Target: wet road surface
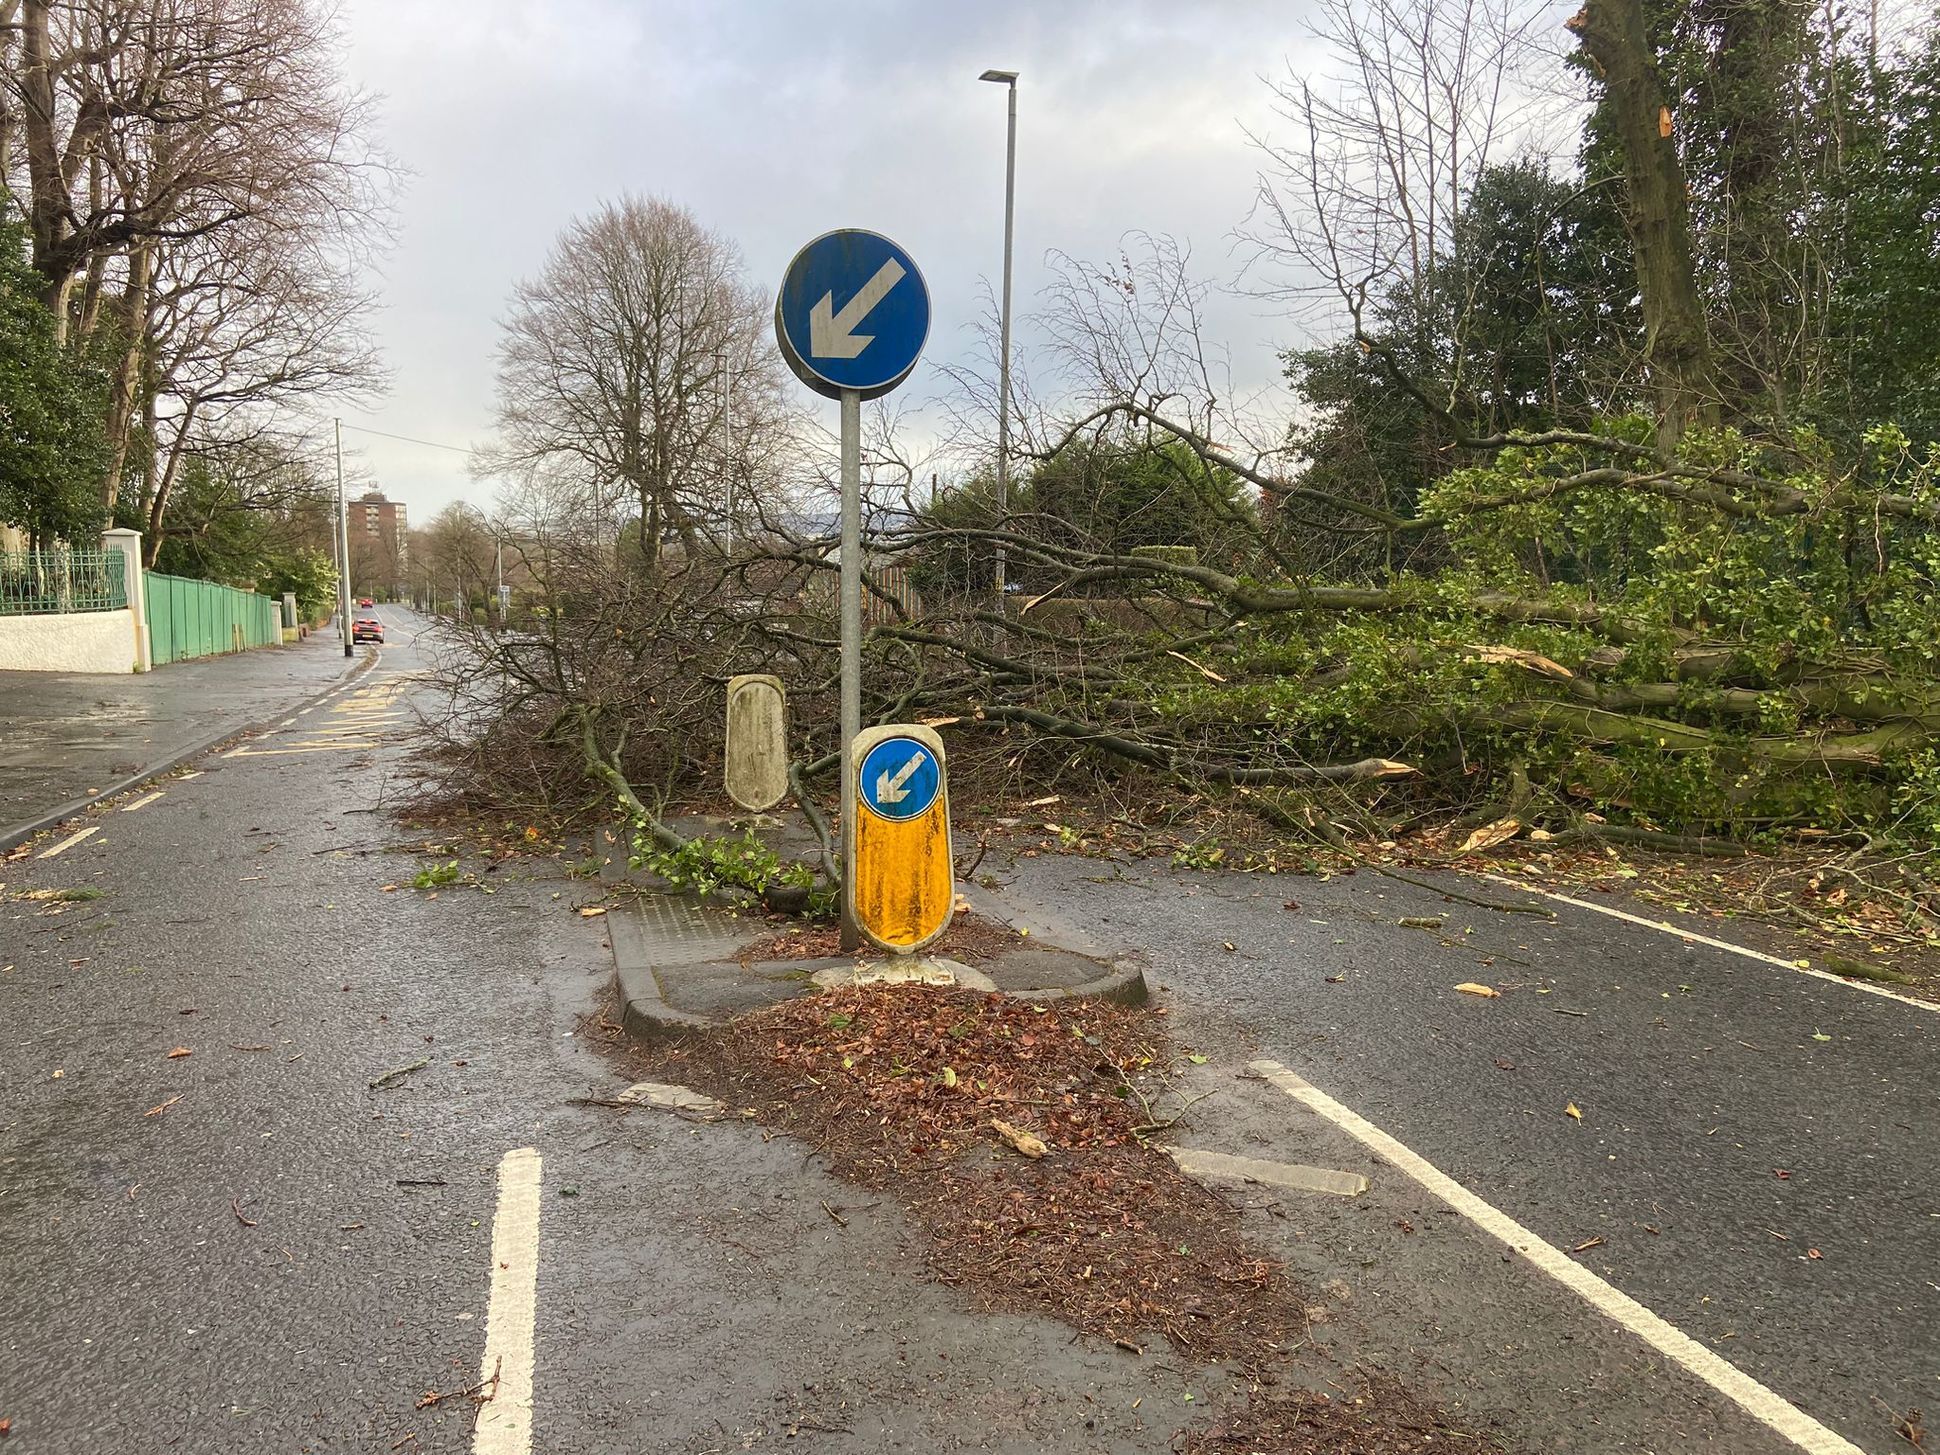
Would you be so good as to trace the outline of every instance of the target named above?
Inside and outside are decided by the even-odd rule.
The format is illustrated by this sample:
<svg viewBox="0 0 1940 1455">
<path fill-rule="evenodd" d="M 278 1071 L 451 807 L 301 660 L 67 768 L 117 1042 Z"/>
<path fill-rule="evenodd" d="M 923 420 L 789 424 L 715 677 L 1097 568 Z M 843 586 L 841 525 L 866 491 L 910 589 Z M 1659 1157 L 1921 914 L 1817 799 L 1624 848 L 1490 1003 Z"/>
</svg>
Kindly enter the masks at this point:
<svg viewBox="0 0 1940 1455">
<path fill-rule="evenodd" d="M 1230 1036 L 1233 1057 L 1269 1056 L 1862 1450 L 1903 1449 L 1894 1416 L 1940 1405 L 1940 1012 L 1562 905 L 1553 920 L 1447 901 L 1436 891 L 1368 873 L 1327 881 L 1280 876 L 1175 874 L 1163 868 L 1041 858 L 1017 865 L 1021 880 L 1064 914 L 1087 913 L 1101 941 L 1144 947 L 1150 976 L 1205 1034 Z M 1309 1138 L 1390 1188 L 1413 1184 L 1304 1108 L 1298 1130 L 1273 1134 L 1284 1148 Z M 1524 906 L 1544 903 L 1514 890 L 1449 875 L 1446 888 Z M 1421 1257 L 1392 1229 L 1365 1238 L 1369 1262 Z M 1581 1333 L 1566 1324 L 1540 1333 L 1520 1356 L 1537 1364 Z M 1459 1263 L 1420 1273 L 1462 1302 Z M 1500 989 L 1497 999 L 1456 991 L 1465 982 Z M 1594 1448 L 1651 1448 L 1639 1434 Z"/>
<path fill-rule="evenodd" d="M 1045 1320 L 985 1316 L 922 1275 L 925 1238 L 884 1203 L 824 1176 L 811 1150 L 738 1120 L 708 1125 L 606 1105 L 627 1081 L 588 1041 L 611 969 L 593 884 L 544 859 L 510 859 L 494 873 L 385 812 L 411 781 L 421 622 L 387 608 L 390 636 L 375 669 L 280 727 L 95 811 L 0 869 L 0 1407 L 13 1451 L 65 1455 L 147 1450 L 698 1452 L 791 1446 L 826 1451 L 1165 1451 L 1218 1395 L 1221 1376 L 1104 1347 Z M 1938 1406 L 1935 1013 L 1587 916 L 1506 916 L 1391 882 L 1197 877 L 1042 858 L 1023 867 L 1029 885 L 1105 943 L 1137 944 L 1207 1064 L 1187 1139 L 1210 1149 L 1365 1174 L 1359 1199 L 1236 1189 L 1253 1233 L 1313 1291 L 1314 1339 L 1516 1432 L 1529 1450 L 1777 1452 L 1802 1448 L 1412 1182 L 1393 1161 L 1283 1093 L 1251 1064 L 1270 1056 L 1772 1390 L 1809 1423 L 1867 1452 L 1895 1449 L 1891 1413 Z M 412 874 L 455 858 L 477 881 L 413 891 Z M 1469 979 L 1502 987 L 1498 1000 L 1453 991 Z M 499 1375 L 483 1414 L 465 1393 Z"/>
</svg>

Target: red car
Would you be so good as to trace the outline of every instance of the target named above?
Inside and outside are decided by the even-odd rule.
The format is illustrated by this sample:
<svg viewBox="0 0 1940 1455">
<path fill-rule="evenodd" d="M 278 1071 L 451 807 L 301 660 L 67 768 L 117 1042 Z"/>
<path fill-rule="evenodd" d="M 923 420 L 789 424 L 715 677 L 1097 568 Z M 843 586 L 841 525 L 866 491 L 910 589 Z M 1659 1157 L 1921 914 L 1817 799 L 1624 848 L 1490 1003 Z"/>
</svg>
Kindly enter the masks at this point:
<svg viewBox="0 0 1940 1455">
<path fill-rule="evenodd" d="M 355 618 L 352 627 L 352 643 L 373 642 L 381 645 L 384 640 L 384 630 L 382 622 L 375 617 Z"/>
<path fill-rule="evenodd" d="M 369 608 L 374 606 L 374 599 L 368 596 L 359 598 L 358 605 L 361 608 Z"/>
</svg>

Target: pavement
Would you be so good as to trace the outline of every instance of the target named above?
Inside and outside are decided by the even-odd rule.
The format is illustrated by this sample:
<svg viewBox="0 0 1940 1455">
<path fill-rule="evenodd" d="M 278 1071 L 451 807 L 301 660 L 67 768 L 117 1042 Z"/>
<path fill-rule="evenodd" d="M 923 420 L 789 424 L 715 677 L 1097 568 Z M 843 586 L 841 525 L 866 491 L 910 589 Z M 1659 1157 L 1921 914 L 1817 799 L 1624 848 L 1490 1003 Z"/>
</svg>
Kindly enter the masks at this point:
<svg viewBox="0 0 1940 1455">
<path fill-rule="evenodd" d="M 131 775 L 162 766 L 193 747 L 277 717 L 343 679 L 356 663 L 345 659 L 338 637 L 320 630 L 295 644 L 169 664 L 148 673 L 115 675 L 0 671 L 0 850 L 37 828 L 44 817 L 84 803 L 91 793 L 106 792 Z"/>
<path fill-rule="evenodd" d="M 131 1450 L 432 1452 L 1003 1451 L 1163 1452 L 1232 1394 L 1230 1375 L 1113 1348 L 1044 1319 L 992 1315 L 924 1274 L 928 1234 L 880 1197 L 830 1178 L 813 1150 L 739 1118 L 704 1123 L 620 1101 L 628 1080 L 611 1055 L 608 888 L 542 856 L 486 861 L 397 820 L 413 780 L 421 621 L 385 608 L 392 635 L 368 672 L 320 701 L 24 845 L 0 864 L 0 1403 L 9 1455 L 107 1455 Z M 1940 1407 L 1940 1033 L 1935 1010 L 1478 882 L 1211 875 L 1050 856 L 984 864 L 1001 894 L 1044 907 L 1108 946 L 1132 948 L 1177 1034 L 1194 1048 L 1180 1147 L 1311 1293 L 1312 1339 L 1554 1454 L 1906 1450 L 1894 1417 Z M 1329 1178 L 1224 1177 L 1219 1166 L 1309 1167 Z M 1444 900 L 1443 890 L 1557 912 L 1553 919 Z M 461 882 L 418 891 L 415 873 L 456 859 Z"/>
</svg>

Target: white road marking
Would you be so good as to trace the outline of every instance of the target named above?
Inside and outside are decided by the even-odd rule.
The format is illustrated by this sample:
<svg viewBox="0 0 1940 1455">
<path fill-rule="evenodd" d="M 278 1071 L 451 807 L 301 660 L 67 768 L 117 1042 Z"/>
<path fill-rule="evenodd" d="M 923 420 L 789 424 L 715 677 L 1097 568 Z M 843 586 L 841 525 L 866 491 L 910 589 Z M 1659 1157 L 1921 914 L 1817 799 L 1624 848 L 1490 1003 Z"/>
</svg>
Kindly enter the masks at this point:
<svg viewBox="0 0 1940 1455">
<path fill-rule="evenodd" d="M 1166 1147 L 1167 1151 L 1181 1170 L 1193 1177 L 1247 1181 L 1299 1191 L 1325 1193 L 1352 1198 L 1366 1192 L 1370 1184 L 1365 1176 L 1331 1169 L 1231 1155 L 1185 1147 Z"/>
<path fill-rule="evenodd" d="M 165 791 L 154 791 L 122 807 L 119 811 L 126 813 L 135 811 L 165 796 Z"/>
<path fill-rule="evenodd" d="M 1402 1143 L 1319 1090 L 1277 1061 L 1259 1058 L 1249 1068 L 1358 1141 L 1610 1319 L 1713 1388 L 1782 1437 L 1810 1455 L 1866 1455 L 1863 1450 L 1804 1413 L 1795 1406 L 1452 1179 Z"/>
<path fill-rule="evenodd" d="M 90 826 L 80 830 L 58 843 L 41 852 L 37 857 L 41 859 L 49 859 L 55 857 L 99 832 L 99 826 Z"/>
<path fill-rule="evenodd" d="M 480 1406 L 473 1439 L 473 1455 L 529 1455 L 531 1448 L 533 1369 L 542 1160 L 536 1148 L 509 1151 L 499 1163 L 497 1211 L 493 1223 L 490 1287 L 484 1351 L 480 1368 L 481 1382 L 498 1381 L 492 1398 Z"/>
<path fill-rule="evenodd" d="M 1610 906 L 1539 888 L 1526 882 L 1487 872 L 1479 872 L 1474 876 L 1498 884 L 1513 887 L 1540 897 L 1623 921 L 1630 924 L 1675 936 L 1687 942 L 1696 943 L 1799 974 L 1807 975 L 1928 1011 L 1940 1013 L 1940 1003 L 1922 1000 L 1870 982 L 1851 979 L 1686 929 L 1666 921 L 1654 920 Z"/>
</svg>

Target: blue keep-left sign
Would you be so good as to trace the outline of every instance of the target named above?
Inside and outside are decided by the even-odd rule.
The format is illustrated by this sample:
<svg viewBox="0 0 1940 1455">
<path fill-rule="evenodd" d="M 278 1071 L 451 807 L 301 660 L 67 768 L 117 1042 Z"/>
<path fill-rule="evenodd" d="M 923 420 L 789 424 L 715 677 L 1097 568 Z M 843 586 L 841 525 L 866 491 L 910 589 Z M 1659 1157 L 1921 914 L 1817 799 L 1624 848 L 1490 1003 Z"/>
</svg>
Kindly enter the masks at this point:
<svg viewBox="0 0 1940 1455">
<path fill-rule="evenodd" d="M 842 229 L 819 236 L 800 250 L 788 267 L 776 303 L 776 334 L 782 353 L 797 376 L 811 388 L 832 398 L 853 390 L 865 398 L 880 397 L 904 381 L 919 358 L 929 329 L 930 307 L 926 285 L 911 256 L 881 234 L 859 229 Z"/>
<path fill-rule="evenodd" d="M 864 805 L 879 816 L 896 822 L 919 818 L 936 803 L 941 783 L 941 774 L 935 753 L 925 744 L 912 737 L 888 737 L 874 746 L 864 758 L 857 787 Z"/>
</svg>

